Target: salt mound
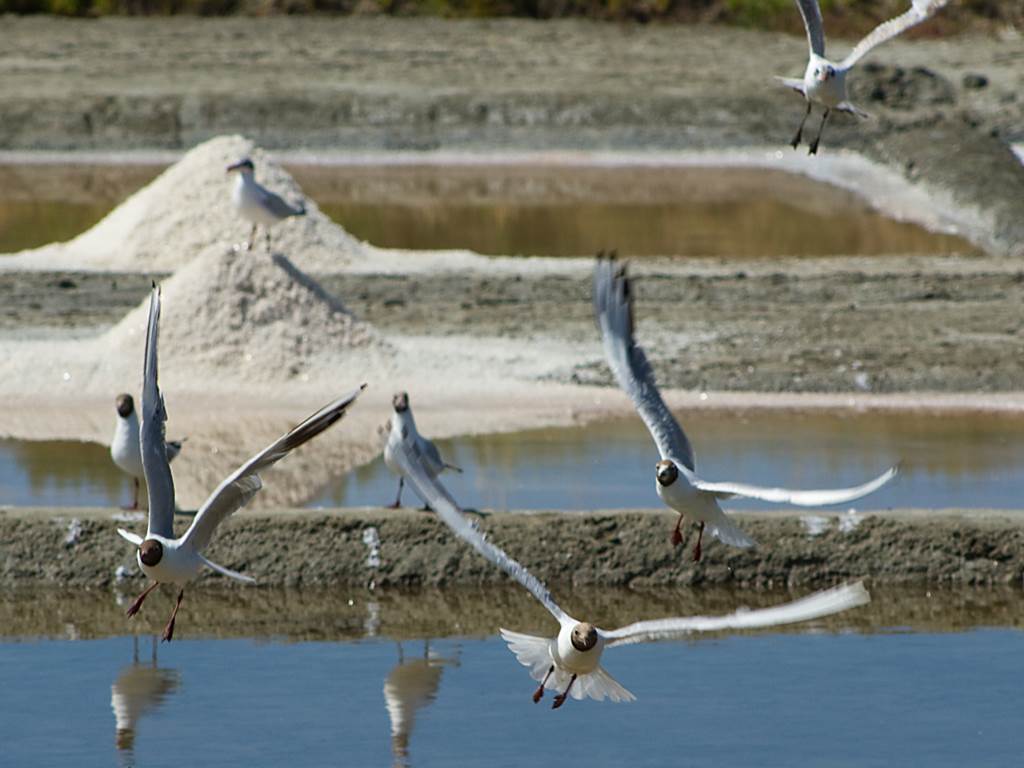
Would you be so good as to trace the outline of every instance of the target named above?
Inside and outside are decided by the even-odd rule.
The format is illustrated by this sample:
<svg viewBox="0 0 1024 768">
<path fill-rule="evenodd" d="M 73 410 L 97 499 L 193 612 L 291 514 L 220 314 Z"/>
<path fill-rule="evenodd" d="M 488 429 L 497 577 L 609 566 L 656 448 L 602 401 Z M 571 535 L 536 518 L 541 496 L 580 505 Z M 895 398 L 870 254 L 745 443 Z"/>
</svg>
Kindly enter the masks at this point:
<svg viewBox="0 0 1024 768">
<path fill-rule="evenodd" d="M 386 375 L 395 351 L 370 325 L 357 319 L 337 300 L 283 256 L 213 247 L 206 250 L 162 285 L 163 305 L 160 330 L 161 381 L 165 388 L 199 391 L 288 382 L 328 383 L 342 379 L 351 384 Z M 99 340 L 106 360 L 128 363 L 125 373 L 133 381 L 138 378 L 148 311 L 148 298 Z"/>
<path fill-rule="evenodd" d="M 91 229 L 71 241 L 23 252 L 5 261 L 5 265 L 23 268 L 104 269 L 126 271 L 176 271 L 208 247 L 242 242 L 248 237 L 251 225 L 237 214 L 229 199 L 234 178 L 225 171 L 227 165 L 249 155 L 254 161 L 257 180 L 291 202 L 305 201 L 307 215 L 288 219 L 272 227 L 273 251 L 288 253 L 305 271 L 330 272 L 367 257 L 370 249 L 324 215 L 313 201 L 305 198 L 292 177 L 262 150 L 255 148 L 252 142 L 238 135 L 214 138 L 194 148 L 147 186 L 135 193 Z M 265 250 L 262 229 L 256 247 Z"/>
</svg>

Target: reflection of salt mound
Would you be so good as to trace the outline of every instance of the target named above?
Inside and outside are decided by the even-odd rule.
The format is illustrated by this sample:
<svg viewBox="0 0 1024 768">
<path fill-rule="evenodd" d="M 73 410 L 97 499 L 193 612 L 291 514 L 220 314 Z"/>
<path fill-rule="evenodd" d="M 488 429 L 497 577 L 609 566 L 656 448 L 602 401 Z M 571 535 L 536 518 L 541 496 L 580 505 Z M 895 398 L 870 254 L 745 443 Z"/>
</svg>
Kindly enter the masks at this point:
<svg viewBox="0 0 1024 768">
<path fill-rule="evenodd" d="M 180 387 L 194 390 L 224 385 L 334 378 L 343 369 L 361 380 L 387 366 L 392 350 L 372 327 L 352 316 L 343 305 L 284 257 L 257 252 L 236 252 L 217 247 L 208 249 L 163 284 L 163 310 L 160 329 L 161 381 L 167 385 L 177 380 Z M 103 337 L 112 359 L 140 361 L 148 310 L 148 298 Z"/>
<path fill-rule="evenodd" d="M 233 179 L 225 170 L 228 164 L 248 155 L 254 160 L 257 180 L 293 203 L 305 198 L 290 175 L 249 141 L 239 136 L 217 137 L 194 148 L 151 183 L 134 194 L 91 229 L 68 243 L 56 244 L 21 254 L 26 266 L 106 269 L 132 271 L 174 271 L 214 243 L 224 247 L 247 239 L 251 225 L 240 217 L 229 200 Z M 287 253 L 307 271 L 331 271 L 365 256 L 365 246 L 328 219 L 311 200 L 305 199 L 307 215 L 286 220 L 272 228 L 273 250 Z"/>
</svg>

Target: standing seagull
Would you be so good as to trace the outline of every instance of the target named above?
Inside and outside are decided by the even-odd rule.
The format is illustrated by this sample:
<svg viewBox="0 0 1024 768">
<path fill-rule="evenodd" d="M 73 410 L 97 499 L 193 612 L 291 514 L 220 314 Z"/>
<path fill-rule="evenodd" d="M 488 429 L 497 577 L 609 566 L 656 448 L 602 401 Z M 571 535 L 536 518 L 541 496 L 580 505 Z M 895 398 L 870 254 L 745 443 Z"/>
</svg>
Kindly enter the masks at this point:
<svg viewBox="0 0 1024 768">
<path fill-rule="evenodd" d="M 271 251 L 270 227 L 287 218 L 306 215 L 304 204 L 293 207 L 279 196 L 256 182 L 254 176 L 254 166 L 250 158 L 245 158 L 227 167 L 227 173 L 237 172 L 236 182 L 232 191 L 232 202 L 241 215 L 253 223 L 249 240 L 243 250 L 248 250 L 253 247 L 258 226 L 262 225 L 265 230 L 267 250 Z"/>
<path fill-rule="evenodd" d="M 791 143 L 794 149 L 799 145 L 805 124 L 815 103 L 823 107 L 824 111 L 817 135 L 809 147 L 809 154 L 816 154 L 824 126 L 832 109 L 862 117 L 869 116 L 849 102 L 846 89 L 846 77 L 851 68 L 874 47 L 898 35 L 907 29 L 927 19 L 944 6 L 949 0 L 912 0 L 911 8 L 899 16 L 879 25 L 856 45 L 846 58 L 837 64 L 825 59 L 825 38 L 818 0 L 796 0 L 805 25 L 810 52 L 808 62 L 803 79 L 776 77 L 786 86 L 802 94 L 807 102 L 806 112 Z"/>
<path fill-rule="evenodd" d="M 176 615 L 183 598 L 184 584 L 193 579 L 204 565 L 228 577 L 245 582 L 254 582 L 252 578 L 211 562 L 201 554 L 219 524 L 249 501 L 263 487 L 258 471 L 272 465 L 340 420 L 364 388 L 365 384 L 321 409 L 246 462 L 223 482 L 203 504 L 185 534 L 175 539 L 173 530 L 174 486 L 164 443 L 166 411 L 157 381 L 157 346 L 160 309 L 160 290 L 153 284 L 146 342 L 142 400 L 141 452 L 150 503 L 146 538 L 118 528 L 120 535 L 138 547 L 137 560 L 141 569 L 154 583 L 145 589 L 127 611 L 127 616 L 135 616 L 149 593 L 164 581 L 181 586 L 176 603 L 163 635 L 165 642 L 172 639 Z"/>
<path fill-rule="evenodd" d="M 588 697 L 598 700 L 608 699 L 614 702 L 631 702 L 635 697 L 608 674 L 599 663 L 604 647 L 683 638 L 698 632 L 761 628 L 806 621 L 834 614 L 870 602 L 870 596 L 861 582 L 832 588 L 784 605 L 758 610 L 741 610 L 727 616 L 666 618 L 639 622 L 614 630 L 604 630 L 571 617 L 558 606 L 545 586 L 524 567 L 487 539 L 475 524 L 464 516 L 454 500 L 435 477 L 430 476 L 414 442 L 405 440 L 396 455 L 408 479 L 454 533 L 527 589 L 555 618 L 560 628 L 556 637 L 538 637 L 500 629 L 501 635 L 519 661 L 540 684 L 533 694 L 533 702 L 539 702 L 546 688 L 559 691 L 554 698 L 552 708 L 561 707 L 570 695 L 578 700 Z"/>
<path fill-rule="evenodd" d="M 710 528 L 710 533 L 728 545 L 744 548 L 756 544 L 720 509 L 719 499 L 743 497 L 802 506 L 816 506 L 844 503 L 860 498 L 880 488 L 898 474 L 895 466 L 861 486 L 840 489 L 800 490 L 761 487 L 731 482 L 707 482 L 696 475 L 694 454 L 688 439 L 660 396 L 651 367 L 642 348 L 635 343 L 631 285 L 624 266 L 620 266 L 613 254 L 606 258 L 599 253 L 594 275 L 594 308 L 608 363 L 619 385 L 629 396 L 656 443 L 661 459 L 656 465 L 656 490 L 663 503 L 680 513 L 671 537 L 674 545 L 682 543 L 681 525 L 685 516 L 690 516 L 699 526 L 698 539 L 693 551 L 693 561 L 700 561 L 702 536 L 706 525 Z"/>
<path fill-rule="evenodd" d="M 138 415 L 131 394 L 123 393 L 116 397 L 117 422 L 110 448 L 110 453 L 113 461 L 121 470 L 133 478 L 134 490 L 132 509 L 138 509 L 140 480 L 144 480 L 144 474 L 140 446 Z M 168 441 L 166 447 L 168 461 L 173 461 L 181 451 L 183 441 Z"/>
<path fill-rule="evenodd" d="M 462 469 L 443 460 L 436 445 L 418 432 L 406 392 L 400 392 L 393 396 L 394 415 L 390 420 L 390 428 L 384 450 L 385 465 L 395 474 L 399 476 L 399 486 L 395 502 L 388 507 L 395 509 L 401 507 L 401 496 L 404 484 L 404 474 L 395 454 L 403 440 L 407 437 L 415 441 L 424 460 L 424 466 L 430 476 L 435 477 L 447 469 L 461 473 Z M 430 507 L 424 497 L 425 510 Z"/>
</svg>

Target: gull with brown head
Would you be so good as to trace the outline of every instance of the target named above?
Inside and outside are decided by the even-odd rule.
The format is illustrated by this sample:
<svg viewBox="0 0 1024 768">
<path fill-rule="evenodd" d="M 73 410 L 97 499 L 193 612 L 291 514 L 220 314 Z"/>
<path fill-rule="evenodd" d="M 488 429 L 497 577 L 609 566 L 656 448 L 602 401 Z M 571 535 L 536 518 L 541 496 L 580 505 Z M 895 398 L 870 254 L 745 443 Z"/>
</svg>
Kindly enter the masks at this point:
<svg viewBox="0 0 1024 768">
<path fill-rule="evenodd" d="M 254 165 L 250 158 L 243 159 L 227 167 L 227 173 L 236 173 L 236 180 L 232 192 L 232 202 L 238 212 L 253 225 L 248 242 L 244 244 L 243 250 L 248 250 L 253 247 L 258 226 L 264 226 L 267 250 L 271 252 L 270 228 L 279 222 L 292 217 L 306 215 L 305 205 L 301 204 L 293 206 L 255 180 Z"/>
<path fill-rule="evenodd" d="M 393 414 L 389 421 L 388 432 L 383 454 L 386 467 L 399 477 L 399 483 L 396 501 L 388 507 L 395 509 L 401 507 L 401 497 L 404 485 L 404 474 L 395 454 L 403 440 L 408 439 L 414 440 L 424 461 L 424 468 L 433 478 L 447 470 L 461 473 L 462 469 L 455 465 L 447 462 L 443 459 L 436 444 L 419 433 L 412 413 L 408 394 L 403 391 L 395 394 L 392 401 Z M 428 502 L 424 499 L 424 510 L 430 509 Z"/>
<path fill-rule="evenodd" d="M 123 393 L 118 395 L 115 402 L 117 417 L 114 434 L 111 442 L 110 453 L 115 465 L 133 479 L 134 489 L 133 502 L 130 509 L 138 509 L 140 481 L 144 480 L 144 476 L 140 446 L 139 421 L 133 398 L 130 394 Z M 166 441 L 167 461 L 173 461 L 181 451 L 183 441 Z"/>
</svg>

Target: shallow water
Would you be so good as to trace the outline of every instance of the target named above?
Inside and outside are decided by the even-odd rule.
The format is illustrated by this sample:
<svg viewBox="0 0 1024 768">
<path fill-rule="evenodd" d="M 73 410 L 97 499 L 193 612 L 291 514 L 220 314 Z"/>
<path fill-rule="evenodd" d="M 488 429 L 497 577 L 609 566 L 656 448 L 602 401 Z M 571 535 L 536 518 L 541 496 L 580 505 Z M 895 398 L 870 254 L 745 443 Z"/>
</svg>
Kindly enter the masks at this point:
<svg viewBox="0 0 1024 768">
<path fill-rule="evenodd" d="M 249 632 L 231 640 L 197 636 L 188 600 L 183 607 L 176 641 L 159 646 L 143 627 L 113 614 L 108 632 L 96 640 L 22 638 L 0 641 L 0 674 L 5 683 L 0 703 L 5 763 L 12 765 L 113 764 L 246 766 L 295 764 L 299 754 L 303 765 L 517 766 L 585 748 L 587 765 L 771 766 L 799 763 L 817 766 L 1000 766 L 1016 764 L 1024 744 L 1019 730 L 1018 682 L 1024 670 L 1020 632 L 982 614 L 965 624 L 960 603 L 967 593 L 908 596 L 878 592 L 872 605 L 808 630 L 722 636 L 609 650 L 603 660 L 609 671 L 638 697 L 629 706 L 571 700 L 558 712 L 529 702 L 534 683 L 488 626 L 482 633 L 440 629 L 442 637 L 401 633 L 385 639 L 372 621 L 349 639 L 284 641 L 259 629 L 268 609 L 248 613 Z M 496 619 L 526 631 L 551 631 L 553 622 L 541 611 L 523 620 L 515 609 Z M 651 609 L 649 596 L 621 593 L 613 621 Z M 730 608 L 722 605 L 724 595 L 710 601 L 706 613 L 731 611 L 749 596 L 766 605 L 794 596 L 732 595 Z M 384 597 L 384 613 L 418 612 L 423 595 Z M 373 594 L 357 594 L 354 608 L 337 596 L 337 614 L 355 610 L 370 618 Z M 486 594 L 457 603 L 466 616 L 493 608 Z M 143 610 L 158 627 L 169 597 Z M 1016 605 L 1012 615 L 1021 616 L 1020 591 L 997 593 Z M 7 594 L 0 610 L 9 615 L 20 600 Z M 904 612 L 915 618 L 896 628 L 892 618 Z M 90 592 L 84 608 L 104 598 Z M 689 596 L 699 611 L 703 594 Z M 231 605 L 236 598 L 222 594 L 221 605 Z"/>
<path fill-rule="evenodd" d="M 758 484 L 803 487 L 858 484 L 900 461 L 902 472 L 893 483 L 854 504 L 859 511 L 894 507 L 1020 509 L 1019 489 L 1024 485 L 1024 417 L 917 413 L 829 413 L 752 411 L 679 413 L 695 447 L 699 471 L 711 479 L 734 479 Z M 658 458 L 652 441 L 638 419 L 629 418 L 574 428 L 548 429 L 438 441 L 445 458 L 463 468 L 463 474 L 446 473 L 444 481 L 463 505 L 491 509 L 591 509 L 660 507 L 653 482 L 653 467 Z M 0 440 L 0 504 L 27 506 L 110 506 L 130 502 L 131 482 L 111 463 L 106 447 L 89 443 Z M 398 483 L 379 459 L 339 478 L 310 497 L 308 506 L 378 506 L 393 502 Z M 771 508 L 758 502 L 731 500 L 727 507 L 737 509 Z M 408 488 L 402 499 L 411 506 L 417 500 Z M 187 471 L 185 463 L 177 462 L 175 474 Z"/>
<path fill-rule="evenodd" d="M 658 169 L 515 166 L 468 167 L 416 166 L 288 166 L 304 190 L 328 215 L 358 237 L 381 246 L 418 249 L 467 248 L 486 254 L 589 255 L 602 248 L 622 247 L 633 256 L 660 255 L 747 257 L 905 253 L 935 254 L 975 252 L 971 245 L 958 237 L 930 233 L 915 225 L 895 221 L 874 213 L 848 191 L 778 171 L 729 168 Z M 98 221 L 104 214 L 163 170 L 159 165 L 0 165 L 0 254 L 72 238 Z"/>
</svg>

